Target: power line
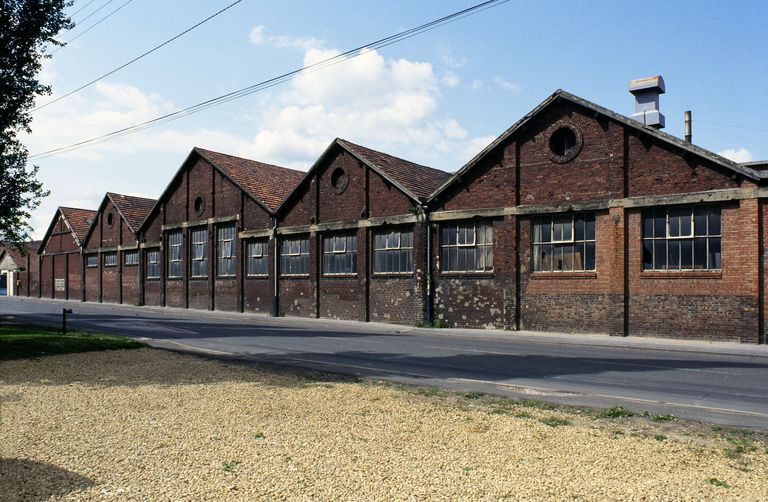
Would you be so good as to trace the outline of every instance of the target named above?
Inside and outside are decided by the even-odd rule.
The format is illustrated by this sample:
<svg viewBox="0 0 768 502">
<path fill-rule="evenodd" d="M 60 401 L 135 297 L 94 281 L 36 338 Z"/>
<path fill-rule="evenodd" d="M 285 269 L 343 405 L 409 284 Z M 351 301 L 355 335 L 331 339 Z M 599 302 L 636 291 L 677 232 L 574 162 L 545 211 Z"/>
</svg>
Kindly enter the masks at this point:
<svg viewBox="0 0 768 502">
<path fill-rule="evenodd" d="M 283 74 L 217 97 L 206 100 L 186 108 L 137 124 L 116 130 L 103 135 L 29 156 L 28 159 L 39 159 L 81 148 L 85 146 L 104 142 L 122 136 L 131 134 L 205 110 L 275 86 L 291 80 L 301 74 L 312 73 L 359 56 L 371 50 L 379 49 L 405 40 L 465 17 L 470 16 L 505 3 L 510 0 L 488 0 L 421 25 L 355 48 L 304 67 Z"/>
<path fill-rule="evenodd" d="M 59 101 L 90 86 L 95 83 L 113 74 L 138 61 L 148 55 L 158 50 L 186 34 L 241 2 L 243 0 L 237 0 L 227 6 L 171 38 L 138 56 L 106 73 L 55 99 L 33 109 L 32 112 L 39 110 Z"/>
<path fill-rule="evenodd" d="M 114 1 L 115 0 L 107 0 L 107 2 L 106 2 L 87 15 L 82 19 L 78 21 L 75 22 L 75 26 L 72 28 L 74 29 L 80 25 L 82 23 L 97 13 L 108 5 Z M 93 2 L 89 2 L 86 6 L 90 4 Z"/>
<path fill-rule="evenodd" d="M 697 119 L 696 122 L 700 124 L 704 124 L 719 127 L 731 128 L 748 130 L 760 132 L 768 132 L 768 129 L 745 126 L 717 123 L 710 122 Z"/>
<path fill-rule="evenodd" d="M 90 0 L 84 5 L 78 9 L 74 12 L 68 15 L 71 17 L 77 14 L 86 8 L 96 0 Z"/>
<path fill-rule="evenodd" d="M 103 22 L 133 1 L 134 0 L 128 0 L 117 8 L 91 25 L 85 30 L 66 42 L 65 42 L 55 50 L 50 53 L 54 54 L 63 48 L 68 44 L 79 38 Z"/>
</svg>

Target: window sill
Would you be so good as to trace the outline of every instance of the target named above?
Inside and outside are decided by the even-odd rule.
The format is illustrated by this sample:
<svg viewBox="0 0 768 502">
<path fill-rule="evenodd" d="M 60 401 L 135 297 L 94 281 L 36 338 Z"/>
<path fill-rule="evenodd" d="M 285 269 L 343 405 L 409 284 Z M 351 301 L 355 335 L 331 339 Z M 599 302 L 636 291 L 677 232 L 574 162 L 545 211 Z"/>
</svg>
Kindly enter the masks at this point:
<svg viewBox="0 0 768 502">
<path fill-rule="evenodd" d="M 207 281 L 209 277 L 205 276 L 192 276 L 194 277 L 190 277 L 190 281 Z"/>
<path fill-rule="evenodd" d="M 289 274 L 285 275 L 280 275 L 279 278 L 282 279 L 309 279 L 309 274 Z"/>
<path fill-rule="evenodd" d="M 269 276 L 267 275 L 248 275 L 244 278 L 247 280 L 265 280 L 269 279 Z"/>
<path fill-rule="evenodd" d="M 533 272 L 531 275 L 531 279 L 536 280 L 559 280 L 582 279 L 593 279 L 597 278 L 597 273 L 592 271 L 587 271 L 585 272 Z"/>
<path fill-rule="evenodd" d="M 722 270 L 710 271 L 686 270 L 681 270 L 679 271 L 642 271 L 640 275 L 641 279 L 722 279 Z"/>
<path fill-rule="evenodd" d="M 355 274 L 322 274 L 321 278 L 326 279 L 357 279 L 359 275 Z"/>
<path fill-rule="evenodd" d="M 415 273 L 411 272 L 395 273 L 396 272 L 385 273 L 375 273 L 371 275 L 372 279 L 409 279 L 413 277 Z"/>
<path fill-rule="evenodd" d="M 450 278 L 494 278 L 494 272 L 492 271 L 487 272 L 473 271 L 459 272 L 461 271 L 451 271 L 447 272 L 439 272 L 439 276 Z"/>
</svg>

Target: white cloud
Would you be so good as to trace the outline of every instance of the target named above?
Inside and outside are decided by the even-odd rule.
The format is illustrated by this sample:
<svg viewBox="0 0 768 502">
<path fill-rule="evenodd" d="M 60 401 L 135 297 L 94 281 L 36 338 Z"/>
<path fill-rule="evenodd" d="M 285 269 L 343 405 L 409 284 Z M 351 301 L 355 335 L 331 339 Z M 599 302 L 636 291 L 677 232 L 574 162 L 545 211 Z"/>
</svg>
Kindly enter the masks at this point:
<svg viewBox="0 0 768 502">
<path fill-rule="evenodd" d="M 518 84 L 510 81 L 501 77 L 494 77 L 493 81 L 502 89 L 506 91 L 511 92 L 517 93 L 521 90 L 521 86 Z"/>
<path fill-rule="evenodd" d="M 438 78 L 431 63 L 401 59 L 387 59 L 376 50 L 363 50 L 356 57 L 328 68 L 303 74 L 289 83 L 288 87 L 265 98 L 261 113 L 257 118 L 258 131 L 249 152 L 252 157 L 290 166 L 311 165 L 334 137 L 341 137 L 378 149 L 448 170 L 457 169 L 459 163 L 455 160 L 445 166 L 445 159 L 467 159 L 477 152 L 469 152 L 469 145 L 475 146 L 475 142 L 456 120 L 442 115 L 439 109 L 442 89 L 458 85 L 458 76 L 452 74 Z M 305 52 L 304 65 L 309 66 L 339 54 L 336 50 L 312 48 Z"/>
<path fill-rule="evenodd" d="M 261 44 L 264 40 L 263 32 L 265 27 L 261 26 L 254 26 L 250 32 L 249 37 L 252 44 L 257 45 Z"/>
<path fill-rule="evenodd" d="M 754 161 L 754 158 L 751 152 L 744 148 L 740 148 L 736 149 L 731 148 L 718 152 L 718 154 L 729 159 L 739 163 Z"/>
<path fill-rule="evenodd" d="M 478 79 L 474 79 L 470 84 L 470 90 L 474 91 L 478 91 L 484 87 L 484 85 L 483 81 Z"/>
<path fill-rule="evenodd" d="M 311 37 L 298 37 L 283 35 L 264 35 L 264 26 L 255 26 L 250 30 L 249 38 L 252 44 L 257 45 L 265 43 L 274 47 L 279 48 L 296 49 L 294 50 L 306 51 L 310 49 L 323 47 L 326 43 L 322 40 Z"/>
<path fill-rule="evenodd" d="M 465 66 L 467 62 L 466 58 L 458 57 L 449 52 L 444 52 L 440 57 L 441 62 L 450 68 L 457 69 L 461 68 Z"/>
<path fill-rule="evenodd" d="M 457 87 L 460 83 L 460 79 L 454 72 L 450 71 L 444 74 L 441 78 L 441 84 L 447 87 L 452 88 Z"/>
</svg>

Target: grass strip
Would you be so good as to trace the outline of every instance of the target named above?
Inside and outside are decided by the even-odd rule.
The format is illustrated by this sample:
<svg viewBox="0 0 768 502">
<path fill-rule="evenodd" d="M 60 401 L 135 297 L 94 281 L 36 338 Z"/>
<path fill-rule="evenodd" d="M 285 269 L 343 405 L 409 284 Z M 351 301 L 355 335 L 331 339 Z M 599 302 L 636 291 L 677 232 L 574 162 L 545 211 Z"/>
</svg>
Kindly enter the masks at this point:
<svg viewBox="0 0 768 502">
<path fill-rule="evenodd" d="M 0 360 L 6 360 L 25 359 L 51 355 L 106 350 L 144 348 L 148 345 L 129 338 L 96 333 L 88 333 L 80 331 L 69 331 L 66 335 L 62 335 L 60 330 L 43 326 L 29 325 L 3 324 L 0 328 Z"/>
</svg>

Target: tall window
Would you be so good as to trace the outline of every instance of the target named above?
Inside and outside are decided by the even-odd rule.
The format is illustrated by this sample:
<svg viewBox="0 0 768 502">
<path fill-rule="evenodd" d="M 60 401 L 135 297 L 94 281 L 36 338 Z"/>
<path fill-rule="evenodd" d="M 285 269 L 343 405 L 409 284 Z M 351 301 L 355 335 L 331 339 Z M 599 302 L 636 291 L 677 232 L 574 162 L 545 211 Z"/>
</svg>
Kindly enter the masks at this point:
<svg viewBox="0 0 768 502">
<path fill-rule="evenodd" d="M 721 212 L 719 207 L 709 206 L 687 207 L 665 207 L 653 208 L 643 211 L 643 270 L 721 270 Z"/>
<path fill-rule="evenodd" d="M 413 230 L 391 230 L 389 231 L 379 231 L 374 234 L 374 273 L 410 273 L 413 269 Z"/>
<path fill-rule="evenodd" d="M 86 261 L 85 266 L 90 268 L 91 267 L 97 267 L 98 265 L 98 255 L 96 254 L 90 254 L 86 255 Z"/>
<path fill-rule="evenodd" d="M 301 237 L 297 238 L 286 238 L 281 241 L 280 252 L 280 271 L 281 275 L 307 275 L 309 272 L 309 241 L 308 237 Z"/>
<path fill-rule="evenodd" d="M 443 272 L 488 272 L 493 270 L 493 227 L 491 222 L 474 221 L 444 223 L 441 228 L 441 267 Z"/>
<path fill-rule="evenodd" d="M 206 227 L 196 228 L 191 230 L 191 277 L 204 278 L 208 276 L 208 233 Z"/>
<path fill-rule="evenodd" d="M 156 279 L 160 278 L 160 253 L 159 249 L 148 249 L 146 255 L 146 275 L 148 279 Z"/>
<path fill-rule="evenodd" d="M 168 271 L 167 276 L 170 278 L 178 278 L 182 277 L 182 230 L 175 230 L 167 234 L 168 250 Z"/>
<path fill-rule="evenodd" d="M 551 215 L 533 218 L 533 272 L 541 272 L 592 271 L 596 269 L 595 226 L 595 215 L 591 213 L 575 214 Z"/>
<path fill-rule="evenodd" d="M 247 257 L 246 270 L 247 276 L 268 276 L 268 240 L 248 240 L 246 246 L 246 253 Z"/>
<path fill-rule="evenodd" d="M 104 266 L 107 267 L 113 267 L 117 265 L 117 253 L 115 252 L 108 252 L 103 254 Z"/>
<path fill-rule="evenodd" d="M 323 274 L 328 275 L 344 275 L 355 274 L 357 271 L 357 249 L 356 245 L 357 239 L 356 235 L 336 235 L 323 237 Z"/>
<path fill-rule="evenodd" d="M 236 275 L 236 229 L 235 225 L 218 226 L 217 233 L 217 273 L 219 277 L 226 277 Z"/>
<path fill-rule="evenodd" d="M 123 251 L 124 265 L 129 266 L 139 265 L 139 254 L 138 250 L 126 250 L 128 251 Z"/>
</svg>

